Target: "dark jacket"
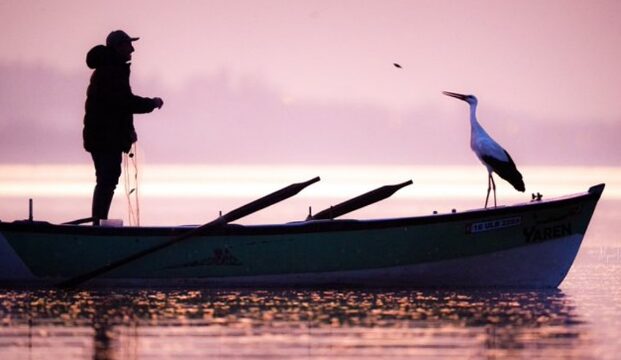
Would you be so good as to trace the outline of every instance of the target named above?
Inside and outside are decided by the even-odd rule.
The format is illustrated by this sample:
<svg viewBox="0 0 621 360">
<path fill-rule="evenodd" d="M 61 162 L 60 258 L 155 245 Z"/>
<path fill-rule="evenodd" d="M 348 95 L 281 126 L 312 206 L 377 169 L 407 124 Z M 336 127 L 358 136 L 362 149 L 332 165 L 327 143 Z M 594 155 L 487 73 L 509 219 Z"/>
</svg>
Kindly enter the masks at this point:
<svg viewBox="0 0 621 360">
<path fill-rule="evenodd" d="M 86 60 L 88 67 L 94 69 L 87 92 L 87 98 L 85 106 L 84 126 L 83 133 L 84 148 L 89 152 L 93 152 L 117 150 L 128 152 L 132 145 L 137 139 L 133 122 L 133 114 L 151 112 L 155 107 L 153 99 L 140 97 L 133 94 L 129 83 L 130 65 L 119 59 L 112 50 L 103 45 L 97 45 L 88 52 Z"/>
</svg>

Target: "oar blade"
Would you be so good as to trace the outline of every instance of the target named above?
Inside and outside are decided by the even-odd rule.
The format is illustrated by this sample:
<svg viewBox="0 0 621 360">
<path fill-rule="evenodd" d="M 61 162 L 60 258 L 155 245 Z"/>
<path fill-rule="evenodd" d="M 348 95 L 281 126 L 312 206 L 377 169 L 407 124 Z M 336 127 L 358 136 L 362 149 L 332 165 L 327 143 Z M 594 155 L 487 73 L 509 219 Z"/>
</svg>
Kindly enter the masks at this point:
<svg viewBox="0 0 621 360">
<path fill-rule="evenodd" d="M 295 195 L 308 186 L 321 180 L 319 176 L 304 182 L 292 184 L 288 186 L 245 205 L 229 212 L 222 216 L 222 221 L 231 222 L 279 202 Z"/>
<path fill-rule="evenodd" d="M 412 180 L 407 181 L 399 184 L 391 185 L 386 185 L 353 198 L 323 210 L 314 215 L 308 217 L 307 220 L 324 220 L 333 219 L 387 198 L 394 194 L 397 191 L 404 187 L 413 184 Z"/>
</svg>

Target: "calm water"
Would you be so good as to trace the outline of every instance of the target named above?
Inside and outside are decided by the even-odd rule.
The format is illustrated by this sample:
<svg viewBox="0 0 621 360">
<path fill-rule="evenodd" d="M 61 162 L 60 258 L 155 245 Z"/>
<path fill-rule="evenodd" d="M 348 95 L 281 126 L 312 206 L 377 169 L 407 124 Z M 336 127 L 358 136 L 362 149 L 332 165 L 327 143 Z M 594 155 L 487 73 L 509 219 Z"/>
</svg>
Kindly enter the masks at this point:
<svg viewBox="0 0 621 360">
<path fill-rule="evenodd" d="M 258 358 L 268 359 L 299 358 L 353 359 L 366 358 L 536 358 L 617 359 L 621 350 L 621 255 L 621 248 L 591 248 L 583 252 L 560 289 L 543 291 L 467 290 L 269 289 L 169 289 L 60 291 L 56 290 L 0 290 L 0 354 L 2 359 L 97 359 Z"/>
</svg>

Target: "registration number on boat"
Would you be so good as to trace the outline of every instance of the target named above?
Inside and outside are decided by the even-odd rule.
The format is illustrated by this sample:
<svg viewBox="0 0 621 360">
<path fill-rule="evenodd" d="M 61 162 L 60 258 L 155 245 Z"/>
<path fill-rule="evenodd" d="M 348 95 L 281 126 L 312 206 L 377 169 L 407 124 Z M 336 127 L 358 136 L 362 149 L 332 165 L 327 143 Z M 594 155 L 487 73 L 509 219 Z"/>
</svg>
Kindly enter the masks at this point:
<svg viewBox="0 0 621 360">
<path fill-rule="evenodd" d="M 476 233 L 495 230 L 520 225 L 522 221 L 521 217 L 507 217 L 509 218 L 504 218 L 474 223 L 466 225 L 466 233 Z"/>
</svg>

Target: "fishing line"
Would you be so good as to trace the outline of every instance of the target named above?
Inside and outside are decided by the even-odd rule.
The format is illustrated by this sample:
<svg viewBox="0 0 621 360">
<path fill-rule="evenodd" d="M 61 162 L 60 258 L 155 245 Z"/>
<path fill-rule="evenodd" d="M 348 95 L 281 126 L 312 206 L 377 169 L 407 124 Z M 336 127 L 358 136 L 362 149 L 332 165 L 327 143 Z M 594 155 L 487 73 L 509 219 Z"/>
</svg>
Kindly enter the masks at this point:
<svg viewBox="0 0 621 360">
<path fill-rule="evenodd" d="M 129 152 L 129 153 L 123 155 L 124 177 L 124 182 L 129 218 L 129 224 L 133 226 L 139 226 L 140 224 L 139 191 L 138 148 L 135 142 Z"/>
</svg>

